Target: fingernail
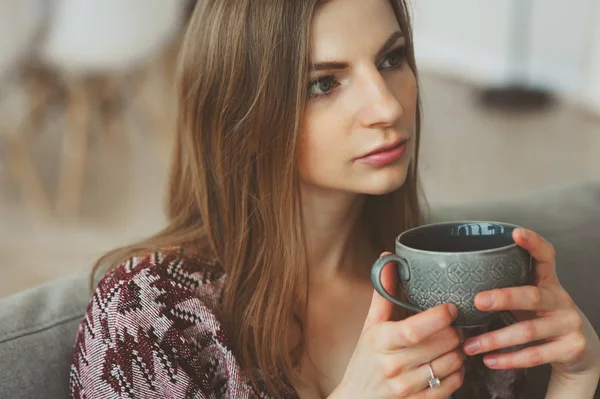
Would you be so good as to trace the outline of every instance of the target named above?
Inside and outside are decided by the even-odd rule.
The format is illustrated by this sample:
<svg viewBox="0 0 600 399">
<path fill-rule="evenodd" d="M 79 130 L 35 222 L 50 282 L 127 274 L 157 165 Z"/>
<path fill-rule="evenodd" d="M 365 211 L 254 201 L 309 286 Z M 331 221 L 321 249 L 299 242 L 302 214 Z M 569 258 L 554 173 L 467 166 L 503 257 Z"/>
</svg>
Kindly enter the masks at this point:
<svg viewBox="0 0 600 399">
<path fill-rule="evenodd" d="M 455 305 L 451 304 L 449 304 L 448 307 L 448 309 L 454 320 L 457 316 L 458 316 L 459 312 L 457 307 Z"/>
<path fill-rule="evenodd" d="M 460 343 L 463 344 L 464 342 L 464 334 L 461 328 L 455 328 L 456 331 L 458 336 L 459 336 Z"/>
<path fill-rule="evenodd" d="M 467 354 L 475 354 L 480 348 L 480 344 L 478 340 L 476 339 L 470 339 L 466 341 L 465 342 L 463 346 L 464 350 Z"/>
<path fill-rule="evenodd" d="M 521 232 L 521 236 L 524 240 L 528 240 L 529 238 L 529 234 L 527 229 L 521 228 L 520 234 Z"/>
<path fill-rule="evenodd" d="M 486 294 L 482 294 L 478 297 L 477 301 L 480 306 L 481 307 L 486 308 L 490 308 L 493 304 L 493 300 L 492 295 L 491 295 L 487 293 Z"/>
<path fill-rule="evenodd" d="M 484 363 L 488 366 L 493 366 L 497 365 L 497 359 L 491 357 L 489 358 L 484 358 Z"/>
</svg>

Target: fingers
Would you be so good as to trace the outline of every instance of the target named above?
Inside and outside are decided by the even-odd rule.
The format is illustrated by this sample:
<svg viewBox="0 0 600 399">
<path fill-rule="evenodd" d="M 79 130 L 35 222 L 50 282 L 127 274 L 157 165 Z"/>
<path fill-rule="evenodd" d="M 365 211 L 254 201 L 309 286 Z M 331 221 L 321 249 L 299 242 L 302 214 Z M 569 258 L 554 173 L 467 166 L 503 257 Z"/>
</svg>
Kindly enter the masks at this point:
<svg viewBox="0 0 600 399">
<path fill-rule="evenodd" d="M 542 288 L 535 286 L 522 286 L 497 289 L 482 292 L 476 295 L 475 300 L 475 304 L 478 309 L 484 311 L 515 310 L 529 310 L 541 312 L 570 307 L 572 302 L 565 299 L 569 296 L 558 295 L 558 291 L 546 288 Z"/>
<path fill-rule="evenodd" d="M 513 238 L 518 245 L 528 250 L 536 261 L 546 263 L 554 263 L 556 256 L 555 247 L 538 234 L 530 230 L 519 228 L 513 231 Z"/>
<path fill-rule="evenodd" d="M 389 352 L 416 345 L 424 341 L 429 337 L 437 333 L 451 325 L 458 315 L 458 309 L 453 304 L 442 304 L 397 322 L 389 322 L 381 324 L 381 328 L 378 335 L 378 340 L 380 348 L 383 352 Z"/>
<path fill-rule="evenodd" d="M 469 355 L 473 355 L 511 347 L 541 340 L 566 334 L 572 331 L 578 325 L 582 323 L 576 312 L 562 312 L 552 317 L 544 317 L 520 322 L 467 340 L 463 346 L 465 353 Z"/>
<path fill-rule="evenodd" d="M 464 368 L 463 367 L 441 380 L 441 385 L 436 388 L 429 388 L 428 385 L 425 389 L 414 395 L 409 396 L 409 399 L 447 399 L 462 386 L 464 378 Z"/>
<path fill-rule="evenodd" d="M 421 392 L 417 397 L 419 399 L 446 399 L 449 397 L 462 386 L 464 378 L 464 368 L 459 369 L 461 370 L 455 372 L 449 376 L 441 380 L 441 386 L 437 388 L 432 389 L 428 388 Z"/>
<path fill-rule="evenodd" d="M 586 340 L 582 333 L 572 333 L 562 339 L 523 349 L 515 352 L 490 355 L 484 357 L 484 362 L 489 368 L 496 369 L 528 368 L 537 366 L 548 363 L 562 363 L 566 364 L 583 355 L 586 349 Z"/>
<path fill-rule="evenodd" d="M 405 372 L 401 374 L 390 382 L 391 392 L 396 397 L 406 397 L 412 394 L 417 394 L 425 389 L 429 389 L 429 380 L 431 376 L 428 365 L 430 364 L 435 376 L 441 381 L 458 371 L 462 368 L 464 360 L 464 356 L 459 350 L 455 350 L 442 355 L 429 363 L 429 362 L 422 364 L 418 367 Z M 399 352 L 396 356 L 403 356 Z M 438 391 L 439 387 L 434 389 Z"/>
<path fill-rule="evenodd" d="M 436 377 L 441 380 L 462 368 L 465 358 L 464 354 L 459 350 L 455 350 L 445 354 L 406 373 L 406 378 L 414 380 L 417 387 L 417 391 L 419 391 L 429 387 L 429 380 L 431 376 L 429 368 L 429 363 Z"/>
<path fill-rule="evenodd" d="M 553 281 L 558 281 L 555 268 L 556 252 L 554 246 L 543 238 L 538 234 L 530 230 L 520 228 L 513 230 L 513 238 L 515 243 L 528 251 L 537 262 L 536 273 L 539 281 L 543 281 L 550 278 Z"/>
<path fill-rule="evenodd" d="M 395 304 L 394 304 L 383 297 L 375 290 L 373 290 L 373 295 L 370 307 L 363 327 L 363 331 L 377 323 L 390 320 L 392 316 Z M 392 261 L 383 268 L 381 276 L 381 281 L 384 287 L 392 296 L 395 292 L 396 279 L 395 266 Z M 391 253 L 385 252 L 381 256 Z"/>
<path fill-rule="evenodd" d="M 415 368 L 425 363 L 431 362 L 439 357 L 456 349 L 460 344 L 460 340 L 459 333 L 453 327 L 447 327 L 425 340 L 420 344 L 405 348 L 402 352 L 402 364 L 404 368 L 409 369 Z"/>
</svg>

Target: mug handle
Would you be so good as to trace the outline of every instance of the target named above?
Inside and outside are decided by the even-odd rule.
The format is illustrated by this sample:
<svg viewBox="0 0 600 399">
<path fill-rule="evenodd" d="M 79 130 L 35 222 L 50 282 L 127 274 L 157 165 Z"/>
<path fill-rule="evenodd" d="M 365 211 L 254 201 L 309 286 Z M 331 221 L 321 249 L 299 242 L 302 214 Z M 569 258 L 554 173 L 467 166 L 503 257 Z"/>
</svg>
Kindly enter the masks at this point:
<svg viewBox="0 0 600 399">
<path fill-rule="evenodd" d="M 413 312 L 421 312 L 423 310 L 414 305 L 400 300 L 391 295 L 383 286 L 381 282 L 381 274 L 386 264 L 390 262 L 396 262 L 400 264 L 401 268 L 399 273 L 401 281 L 408 281 L 410 277 L 410 269 L 406 260 L 395 254 L 389 254 L 382 257 L 380 257 L 374 264 L 371 271 L 371 278 L 373 286 L 378 293 L 386 299 Z"/>
</svg>

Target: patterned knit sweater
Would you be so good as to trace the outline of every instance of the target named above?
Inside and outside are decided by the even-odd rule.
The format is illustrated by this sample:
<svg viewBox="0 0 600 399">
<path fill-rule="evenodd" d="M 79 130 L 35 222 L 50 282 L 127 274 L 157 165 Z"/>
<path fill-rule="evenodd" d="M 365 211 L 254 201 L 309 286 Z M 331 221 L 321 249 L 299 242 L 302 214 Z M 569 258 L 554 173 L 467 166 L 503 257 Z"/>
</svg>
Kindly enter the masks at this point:
<svg viewBox="0 0 600 399">
<path fill-rule="evenodd" d="M 228 341 L 216 314 L 225 275 L 215 262 L 185 259 L 176 256 L 156 253 L 144 257 L 134 258 L 111 271 L 101 280 L 92 297 L 85 317 L 80 324 L 75 343 L 70 378 L 71 397 L 80 399 L 163 398 L 267 398 L 267 393 L 254 391 L 228 346 Z M 521 375 L 515 372 L 491 373 L 476 357 L 467 368 L 467 376 L 463 388 L 455 394 L 455 398 L 478 398 L 515 399 Z M 283 384 L 290 388 L 277 397 L 294 399 L 298 398 L 290 384 Z"/>
</svg>

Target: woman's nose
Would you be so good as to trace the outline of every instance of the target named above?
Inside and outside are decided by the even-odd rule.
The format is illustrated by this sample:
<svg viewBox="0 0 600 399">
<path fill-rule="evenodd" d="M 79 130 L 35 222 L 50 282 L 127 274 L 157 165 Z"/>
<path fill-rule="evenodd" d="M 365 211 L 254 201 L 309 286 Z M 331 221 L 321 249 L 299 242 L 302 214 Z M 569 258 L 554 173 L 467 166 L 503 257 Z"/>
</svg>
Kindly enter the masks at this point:
<svg viewBox="0 0 600 399">
<path fill-rule="evenodd" d="M 375 127 L 386 127 L 395 125 L 401 117 L 403 112 L 402 106 L 388 86 L 387 83 L 378 70 L 364 79 L 361 92 L 359 95 L 362 99 L 362 105 L 359 116 L 359 123 L 364 127 L 370 128 Z"/>
</svg>

